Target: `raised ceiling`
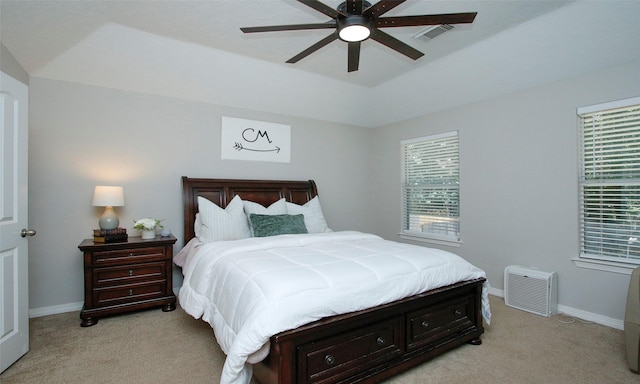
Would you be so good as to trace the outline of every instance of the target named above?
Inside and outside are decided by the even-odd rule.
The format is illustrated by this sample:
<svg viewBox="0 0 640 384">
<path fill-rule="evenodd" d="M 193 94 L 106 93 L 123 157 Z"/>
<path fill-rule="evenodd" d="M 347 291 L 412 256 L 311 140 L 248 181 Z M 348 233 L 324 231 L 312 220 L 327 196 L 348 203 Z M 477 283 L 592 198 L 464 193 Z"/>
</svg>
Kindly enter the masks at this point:
<svg viewBox="0 0 640 384">
<path fill-rule="evenodd" d="M 330 18 L 297 1 L 289 0 L 181 1 L 36 1 L 31 0 L 3 1 L 2 28 L 5 44 L 29 72 L 34 72 L 106 24 L 113 23 L 161 36 L 288 66 L 364 86 L 374 86 L 407 72 L 420 68 L 435 60 L 566 5 L 568 1 L 407 1 L 389 12 L 386 16 L 414 15 L 463 12 L 479 12 L 473 25 L 462 25 L 428 42 L 412 37 L 425 27 L 409 27 L 385 29 L 388 33 L 423 52 L 425 56 L 415 62 L 375 42 L 365 41 L 362 48 L 361 69 L 356 73 L 347 73 L 347 51 L 345 42 L 337 41 L 296 64 L 284 64 L 288 59 L 332 32 L 327 30 L 274 32 L 247 35 L 240 32 L 240 27 L 269 25 L 327 22 Z M 337 7 L 342 0 L 324 0 L 326 4 Z"/>
<path fill-rule="evenodd" d="M 272 76 L 277 80 L 288 78 L 298 87 L 303 78 L 315 89 L 326 85 L 349 96 L 367 92 L 367 104 L 383 96 L 392 97 L 399 87 L 404 95 L 421 95 L 435 107 L 413 112 L 399 110 L 402 115 L 394 116 L 388 110 L 384 116 L 356 119 L 336 117 L 328 119 L 359 125 L 372 125 L 394 121 L 436 108 L 443 108 L 480 99 L 478 88 L 485 88 L 487 97 L 599 69 L 638 58 L 637 46 L 640 30 L 636 21 L 640 15 L 640 1 L 556 1 L 494 0 L 490 1 L 448 0 L 407 1 L 387 14 L 393 16 L 465 12 L 478 12 L 473 24 L 459 26 L 429 41 L 418 40 L 413 36 L 424 27 L 388 28 L 386 32 L 426 54 L 415 62 L 375 42 L 363 41 L 359 71 L 347 73 L 347 44 L 337 40 L 295 64 L 285 64 L 287 60 L 332 32 L 328 30 L 274 32 L 245 35 L 239 27 L 326 22 L 328 17 L 294 0 L 176 1 L 68 1 L 0 0 L 0 39 L 30 75 L 99 85 L 112 84 L 114 88 L 128 88 L 145 92 L 154 92 L 153 74 L 184 89 L 166 92 L 181 97 L 215 102 L 207 92 L 196 85 L 199 70 L 204 83 L 212 75 L 206 73 L 208 68 L 219 73 L 247 71 L 242 77 L 255 82 L 250 76 Z M 324 0 L 326 4 L 337 7 L 341 0 Z M 491 90 L 487 90 L 487 77 L 495 78 Z M 143 62 L 146 69 L 136 74 L 135 67 Z M 249 58 L 246 66 L 237 64 L 241 58 Z M 419 104 L 410 96 L 406 105 Z M 219 63 L 222 57 L 228 62 L 228 68 Z M 437 89 L 424 89 L 432 83 Z M 118 82 L 132 84 L 119 87 Z M 293 113 L 285 109 L 277 112 Z"/>
</svg>

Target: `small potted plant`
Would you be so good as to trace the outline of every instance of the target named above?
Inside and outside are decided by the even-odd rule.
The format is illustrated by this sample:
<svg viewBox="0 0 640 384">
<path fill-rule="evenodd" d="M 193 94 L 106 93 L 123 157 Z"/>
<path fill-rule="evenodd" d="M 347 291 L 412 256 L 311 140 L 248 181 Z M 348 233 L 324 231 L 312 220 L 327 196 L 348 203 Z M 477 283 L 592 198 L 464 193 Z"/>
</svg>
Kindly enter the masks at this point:
<svg viewBox="0 0 640 384">
<path fill-rule="evenodd" d="M 142 239 L 154 239 L 156 236 L 156 228 L 163 228 L 161 223 L 162 219 L 145 218 L 134 221 L 134 225 L 133 228 L 141 231 L 141 235 Z"/>
</svg>

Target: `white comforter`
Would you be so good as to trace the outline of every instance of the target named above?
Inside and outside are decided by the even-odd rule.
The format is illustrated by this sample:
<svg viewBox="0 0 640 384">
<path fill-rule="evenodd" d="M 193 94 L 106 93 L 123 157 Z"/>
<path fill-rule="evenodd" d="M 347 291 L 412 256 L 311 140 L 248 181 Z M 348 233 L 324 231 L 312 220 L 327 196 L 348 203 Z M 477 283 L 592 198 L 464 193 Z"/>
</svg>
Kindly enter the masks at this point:
<svg viewBox="0 0 640 384">
<path fill-rule="evenodd" d="M 335 232 L 318 234 L 286 235 L 202 244 L 186 258 L 183 268 L 184 281 L 179 294 L 180 304 L 185 311 L 197 319 L 201 317 L 213 327 L 216 339 L 227 356 L 220 381 L 221 384 L 246 384 L 250 382 L 252 372 L 250 363 L 260 362 L 268 353 L 270 336 L 328 316 L 350 312 L 386 303 L 460 281 L 485 277 L 485 273 L 456 255 L 445 251 L 384 240 L 376 236 L 358 232 Z M 483 291 L 483 315 L 487 323 L 491 320 L 486 287 Z"/>
</svg>

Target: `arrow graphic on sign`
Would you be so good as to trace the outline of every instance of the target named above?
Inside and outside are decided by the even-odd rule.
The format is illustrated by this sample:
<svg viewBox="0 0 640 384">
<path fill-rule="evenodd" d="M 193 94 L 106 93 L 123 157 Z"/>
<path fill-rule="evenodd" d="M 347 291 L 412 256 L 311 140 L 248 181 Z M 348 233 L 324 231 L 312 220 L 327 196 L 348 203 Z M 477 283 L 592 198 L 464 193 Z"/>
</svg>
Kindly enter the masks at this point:
<svg viewBox="0 0 640 384">
<path fill-rule="evenodd" d="M 273 149 L 258 149 L 248 148 L 244 147 L 241 143 L 236 142 L 233 148 L 238 151 L 245 150 L 257 152 L 275 152 L 279 153 L 281 148 L 277 146 Z"/>
</svg>

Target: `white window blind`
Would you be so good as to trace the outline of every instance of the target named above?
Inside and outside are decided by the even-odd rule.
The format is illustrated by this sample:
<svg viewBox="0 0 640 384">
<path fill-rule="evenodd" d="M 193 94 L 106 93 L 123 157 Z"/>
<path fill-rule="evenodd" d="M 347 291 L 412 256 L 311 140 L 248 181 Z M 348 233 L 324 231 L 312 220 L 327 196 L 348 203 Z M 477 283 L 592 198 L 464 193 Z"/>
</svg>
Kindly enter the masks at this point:
<svg viewBox="0 0 640 384">
<path fill-rule="evenodd" d="M 640 165 L 640 97 L 620 102 L 597 106 L 578 109 L 581 149 L 581 174 L 580 223 L 581 257 L 640 264 Z"/>
<path fill-rule="evenodd" d="M 403 234 L 458 241 L 460 229 L 459 220 L 459 148 L 458 131 L 401 142 L 403 155 Z"/>
</svg>

